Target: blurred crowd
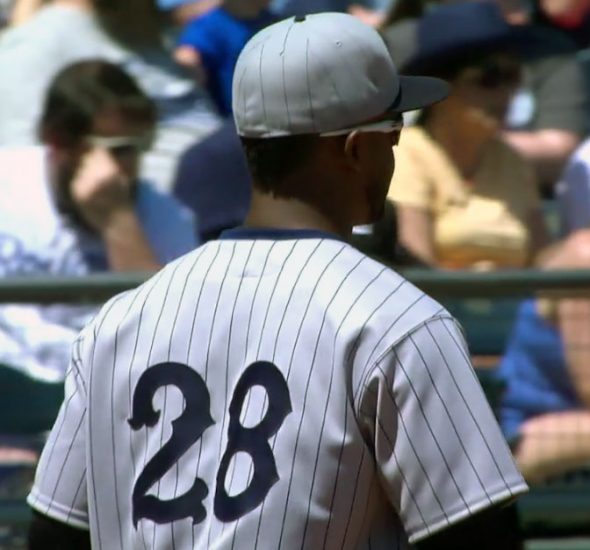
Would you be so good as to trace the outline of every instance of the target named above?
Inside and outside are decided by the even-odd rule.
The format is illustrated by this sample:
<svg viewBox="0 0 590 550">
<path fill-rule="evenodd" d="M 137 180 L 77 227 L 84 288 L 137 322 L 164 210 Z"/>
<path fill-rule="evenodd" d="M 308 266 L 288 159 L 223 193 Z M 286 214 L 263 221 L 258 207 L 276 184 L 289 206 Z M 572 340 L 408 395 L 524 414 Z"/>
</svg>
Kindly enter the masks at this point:
<svg viewBox="0 0 590 550">
<path fill-rule="evenodd" d="M 0 0 L 0 276 L 81 275 L 99 271 L 152 271 L 244 220 L 249 204 L 250 178 L 232 118 L 232 73 L 242 47 L 258 30 L 286 16 L 323 11 L 347 11 L 380 30 L 400 72 L 444 78 L 452 85 L 450 98 L 421 112 L 411 113 L 395 151 L 396 167 L 383 220 L 371 227 L 358 227 L 353 238 L 396 265 L 431 269 L 493 270 L 528 267 L 546 270 L 590 268 L 590 0 L 210 0 Z M 513 333 L 499 367 L 507 387 L 499 419 L 529 480 L 543 480 L 590 463 L 590 300 L 541 296 L 518 304 Z M 94 311 L 94 307 L 9 305 L 0 306 L 0 363 L 17 367 L 40 380 L 63 380 L 72 340 Z M 577 433 L 571 444 L 564 443 L 562 433 Z"/>
</svg>

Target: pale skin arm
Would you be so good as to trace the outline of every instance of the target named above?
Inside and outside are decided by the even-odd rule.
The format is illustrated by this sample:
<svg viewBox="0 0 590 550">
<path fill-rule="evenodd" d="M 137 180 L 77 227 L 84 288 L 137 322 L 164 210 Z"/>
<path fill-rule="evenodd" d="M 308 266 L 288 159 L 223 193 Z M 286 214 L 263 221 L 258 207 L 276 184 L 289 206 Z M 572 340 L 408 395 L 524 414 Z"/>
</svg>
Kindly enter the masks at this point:
<svg viewBox="0 0 590 550">
<path fill-rule="evenodd" d="M 580 143 L 580 138 L 577 134 L 565 130 L 551 129 L 546 129 L 533 132 L 515 132 L 508 131 L 503 134 L 504 140 L 513 147 L 533 164 L 540 182 L 553 184 L 557 181 L 568 159 Z"/>
<path fill-rule="evenodd" d="M 195 75 L 196 81 L 205 86 L 207 81 L 207 76 L 203 62 L 202 56 L 200 52 L 191 46 L 185 45 L 181 45 L 176 48 L 173 53 L 174 60 L 180 65 L 186 68 Z"/>
<path fill-rule="evenodd" d="M 546 247 L 538 254 L 537 258 L 536 265 L 543 269 L 552 270 L 585 269 L 590 269 L 590 229 L 580 229 L 563 239 Z"/>
<path fill-rule="evenodd" d="M 540 482 L 552 476 L 558 475 L 590 464 L 590 411 L 573 411 L 560 413 L 547 414 L 532 418 L 524 424 L 521 432 L 522 438 L 515 453 L 515 457 L 520 469 L 527 481 L 534 483 Z"/>
<path fill-rule="evenodd" d="M 147 240 L 134 208 L 120 208 L 112 213 L 109 221 L 103 228 L 101 234 L 106 247 L 108 260 L 111 270 L 119 272 L 140 271 L 154 271 L 162 267 L 158 262 Z"/>
<path fill-rule="evenodd" d="M 353 4 L 348 8 L 348 12 L 359 19 L 363 22 L 377 29 L 381 28 L 384 24 L 387 17 L 387 12 L 384 12 L 370 9 L 358 4 Z"/>
<path fill-rule="evenodd" d="M 202 62 L 201 56 L 198 50 L 197 50 L 191 46 L 186 45 L 182 45 L 177 47 L 174 51 L 174 58 L 177 63 L 188 68 L 196 70 L 201 66 Z"/>
<path fill-rule="evenodd" d="M 16 1 L 12 9 L 10 20 L 10 25 L 15 26 L 19 25 L 29 20 L 33 16 L 35 12 L 45 4 L 45 0 L 16 0 Z"/>
<path fill-rule="evenodd" d="M 555 475 L 590 464 L 590 298 L 582 297 L 569 297 L 561 298 L 557 297 L 557 322 L 563 341 L 565 357 L 572 383 L 585 408 L 584 410 L 545 414 L 531 419 L 524 424 L 521 434 L 521 440 L 516 452 L 516 458 L 525 477 L 532 482 L 538 482 Z M 580 230 L 552 246 L 545 253 L 543 264 L 544 269 L 590 269 L 590 230 Z"/>
<path fill-rule="evenodd" d="M 559 300 L 558 309 L 559 328 L 562 336 L 569 373 L 580 400 L 590 410 L 590 298 L 580 298 L 563 299 Z"/>
<path fill-rule="evenodd" d="M 83 160 L 77 174 L 72 182 L 72 197 L 85 221 L 102 237 L 106 250 L 110 269 L 117 272 L 144 271 L 154 271 L 161 267 L 157 260 L 144 232 L 136 213 L 131 193 L 131 183 L 111 156 L 107 150 L 97 148 L 90 151 Z"/>
<path fill-rule="evenodd" d="M 590 299 L 587 294 L 583 296 L 566 296 L 557 302 L 557 320 L 564 346 L 564 350 L 569 373 L 574 386 L 581 401 L 590 410 Z M 590 269 L 590 229 L 583 229 L 575 232 L 562 241 L 560 246 L 554 253 L 548 266 L 553 269 Z"/>
<path fill-rule="evenodd" d="M 411 206 L 401 205 L 397 205 L 398 229 L 398 238 L 400 243 L 411 253 L 418 259 L 428 265 L 432 266 L 436 265 L 434 250 L 433 223 L 432 217 L 426 209 Z"/>
</svg>

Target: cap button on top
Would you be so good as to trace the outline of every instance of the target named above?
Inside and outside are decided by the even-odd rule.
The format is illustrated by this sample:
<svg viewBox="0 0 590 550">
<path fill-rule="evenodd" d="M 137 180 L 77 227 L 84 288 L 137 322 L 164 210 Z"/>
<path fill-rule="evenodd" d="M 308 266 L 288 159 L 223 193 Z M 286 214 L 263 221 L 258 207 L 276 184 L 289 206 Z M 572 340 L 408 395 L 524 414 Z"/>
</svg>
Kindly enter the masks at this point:
<svg viewBox="0 0 590 550">
<path fill-rule="evenodd" d="M 297 15 L 294 17 L 294 21 L 297 22 L 304 22 L 306 19 L 306 15 Z"/>
</svg>

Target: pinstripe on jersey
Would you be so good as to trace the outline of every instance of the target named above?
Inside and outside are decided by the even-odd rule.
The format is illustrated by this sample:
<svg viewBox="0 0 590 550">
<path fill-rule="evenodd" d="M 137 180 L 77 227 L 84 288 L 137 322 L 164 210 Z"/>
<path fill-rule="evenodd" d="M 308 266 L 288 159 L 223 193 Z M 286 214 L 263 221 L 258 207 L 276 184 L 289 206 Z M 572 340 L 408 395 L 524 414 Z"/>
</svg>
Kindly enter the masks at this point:
<svg viewBox="0 0 590 550">
<path fill-rule="evenodd" d="M 94 549 L 175 548 L 310 548 L 402 548 L 491 504 L 526 490 L 471 367 L 460 329 L 440 305 L 394 273 L 341 241 L 311 232 L 254 235 L 239 231 L 204 246 L 166 267 L 141 287 L 112 299 L 76 341 L 66 387 L 66 398 L 42 456 L 29 503 L 43 513 L 78 527 L 90 527 Z M 182 497 L 196 499 L 197 505 L 183 508 Z"/>
</svg>

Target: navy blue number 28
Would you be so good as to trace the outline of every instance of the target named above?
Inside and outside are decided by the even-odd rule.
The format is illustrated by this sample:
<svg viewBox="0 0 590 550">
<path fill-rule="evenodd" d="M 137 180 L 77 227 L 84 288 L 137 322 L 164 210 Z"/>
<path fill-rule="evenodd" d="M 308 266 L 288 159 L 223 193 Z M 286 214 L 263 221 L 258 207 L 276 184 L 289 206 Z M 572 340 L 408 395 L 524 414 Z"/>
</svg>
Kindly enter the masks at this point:
<svg viewBox="0 0 590 550">
<path fill-rule="evenodd" d="M 268 441 L 280 428 L 285 418 L 292 411 L 288 386 L 280 370 L 272 363 L 261 361 L 252 364 L 245 370 L 236 386 L 229 408 L 228 442 L 217 473 L 214 507 L 215 516 L 222 521 L 233 521 L 259 506 L 279 478 L 273 453 Z M 140 378 L 134 393 L 132 407 L 132 417 L 128 422 L 133 430 L 156 426 L 161 413 L 153 409 L 153 396 L 159 388 L 170 385 L 177 387 L 182 392 L 186 404 L 182 415 L 172 422 L 172 436 L 146 465 L 136 481 L 132 494 L 133 516 L 134 526 L 142 517 L 160 524 L 191 517 L 194 523 L 200 523 L 206 518 L 206 511 L 202 503 L 209 491 L 205 482 L 197 477 L 189 490 L 181 496 L 165 501 L 146 493 L 182 456 L 214 422 L 210 414 L 210 397 L 208 389 L 202 377 L 187 365 L 169 362 L 156 365 L 146 370 Z M 225 480 L 232 457 L 239 451 L 247 452 L 251 457 L 254 469 L 254 475 L 248 487 L 238 495 L 228 496 L 225 487 Z M 246 428 L 240 424 L 240 417 L 248 391 L 255 386 L 260 386 L 264 388 L 268 398 L 268 407 L 265 415 L 258 425 L 252 428 Z"/>
</svg>

